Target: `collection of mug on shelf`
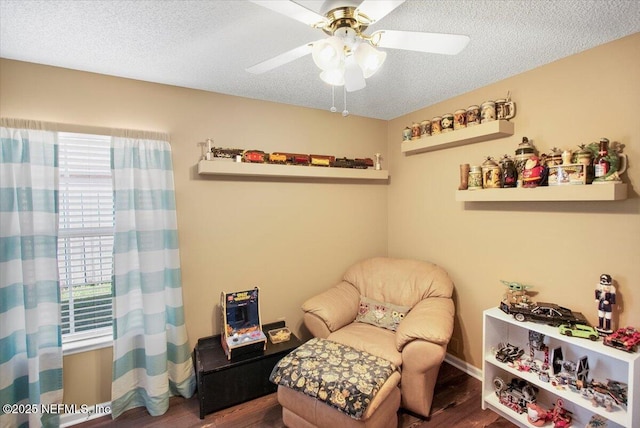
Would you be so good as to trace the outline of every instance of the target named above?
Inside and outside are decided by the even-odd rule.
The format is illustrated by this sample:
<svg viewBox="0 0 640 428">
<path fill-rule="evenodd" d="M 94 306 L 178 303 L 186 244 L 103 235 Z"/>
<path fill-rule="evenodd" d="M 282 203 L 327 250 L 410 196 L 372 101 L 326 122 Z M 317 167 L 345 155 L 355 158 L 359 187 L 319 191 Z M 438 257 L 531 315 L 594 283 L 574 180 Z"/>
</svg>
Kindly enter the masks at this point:
<svg viewBox="0 0 640 428">
<path fill-rule="evenodd" d="M 459 109 L 454 112 L 435 117 L 430 120 L 424 120 L 419 123 L 415 122 L 411 127 L 406 127 L 403 131 L 403 141 L 409 141 L 453 131 L 496 120 L 509 120 L 515 116 L 515 103 L 508 97 L 505 99 L 499 99 L 495 101 L 490 100 L 483 103 L 479 106 L 475 105 L 470 106 L 466 109 Z"/>
<path fill-rule="evenodd" d="M 534 187 L 541 186 L 576 185 L 615 183 L 621 182 L 620 175 L 626 171 L 628 157 L 622 153 L 624 145 L 617 142 L 610 143 L 607 138 L 601 138 L 599 142 L 579 145 L 579 150 L 562 150 L 554 148 L 548 153 L 538 154 L 537 148 L 524 136 L 515 153 L 514 159 L 505 154 L 497 163 L 490 155 L 481 165 L 460 164 L 460 183 L 459 190 L 471 190 L 493 188 Z"/>
</svg>

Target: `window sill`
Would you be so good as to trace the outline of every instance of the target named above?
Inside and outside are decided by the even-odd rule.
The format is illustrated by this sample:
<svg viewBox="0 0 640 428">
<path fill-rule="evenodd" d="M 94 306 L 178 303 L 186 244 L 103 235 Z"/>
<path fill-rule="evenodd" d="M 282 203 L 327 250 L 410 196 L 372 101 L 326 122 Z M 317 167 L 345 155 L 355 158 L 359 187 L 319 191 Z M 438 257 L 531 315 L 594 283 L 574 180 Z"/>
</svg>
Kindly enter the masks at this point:
<svg viewBox="0 0 640 428">
<path fill-rule="evenodd" d="M 113 338 L 111 334 L 109 335 L 105 335 L 67 342 L 62 344 L 63 352 L 63 356 L 66 356 L 95 350 L 114 346 L 113 345 Z"/>
</svg>

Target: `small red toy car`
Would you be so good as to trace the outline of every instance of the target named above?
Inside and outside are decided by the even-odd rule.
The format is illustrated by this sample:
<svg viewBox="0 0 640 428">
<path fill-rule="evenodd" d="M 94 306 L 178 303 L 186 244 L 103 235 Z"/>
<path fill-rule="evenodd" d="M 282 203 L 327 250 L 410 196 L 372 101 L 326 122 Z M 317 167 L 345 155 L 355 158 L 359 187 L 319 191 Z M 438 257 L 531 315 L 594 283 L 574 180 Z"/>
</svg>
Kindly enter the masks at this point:
<svg viewBox="0 0 640 428">
<path fill-rule="evenodd" d="M 635 327 L 628 327 L 624 328 L 621 328 L 603 339 L 603 343 L 608 346 L 623 350 L 632 353 L 637 351 L 638 345 L 640 342 L 640 333 Z"/>
</svg>

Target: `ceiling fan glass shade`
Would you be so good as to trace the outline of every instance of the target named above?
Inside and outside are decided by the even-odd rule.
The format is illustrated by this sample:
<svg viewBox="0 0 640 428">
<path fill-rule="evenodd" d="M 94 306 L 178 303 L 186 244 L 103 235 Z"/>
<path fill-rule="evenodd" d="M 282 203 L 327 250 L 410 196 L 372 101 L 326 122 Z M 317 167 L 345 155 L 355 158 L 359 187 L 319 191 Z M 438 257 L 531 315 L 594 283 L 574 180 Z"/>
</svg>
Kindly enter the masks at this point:
<svg viewBox="0 0 640 428">
<path fill-rule="evenodd" d="M 343 64 L 344 58 L 344 47 L 340 37 L 333 36 L 313 43 L 312 56 L 315 63 L 321 70 L 330 70 L 338 68 Z"/>
<path fill-rule="evenodd" d="M 345 65 L 344 80 L 345 88 L 347 92 L 353 92 L 362 89 L 366 86 L 365 77 L 361 68 L 354 57 L 354 54 L 346 58 Z"/>
<path fill-rule="evenodd" d="M 354 54 L 355 60 L 362 70 L 364 78 L 368 78 L 375 74 L 382 65 L 386 59 L 387 53 L 376 49 L 368 43 L 361 43 L 356 50 Z"/>
<path fill-rule="evenodd" d="M 324 82 L 329 84 L 333 86 L 343 86 L 345 83 L 345 72 L 343 68 L 334 68 L 336 69 L 326 70 L 321 72 L 320 77 Z"/>
</svg>

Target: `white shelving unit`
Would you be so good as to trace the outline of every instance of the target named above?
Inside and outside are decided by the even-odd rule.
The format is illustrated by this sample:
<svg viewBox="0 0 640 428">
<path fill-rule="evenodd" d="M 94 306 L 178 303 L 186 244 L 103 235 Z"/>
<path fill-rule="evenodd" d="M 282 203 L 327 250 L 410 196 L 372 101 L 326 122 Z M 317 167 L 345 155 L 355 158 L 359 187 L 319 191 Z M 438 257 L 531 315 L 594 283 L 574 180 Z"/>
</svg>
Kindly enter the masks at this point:
<svg viewBox="0 0 640 428">
<path fill-rule="evenodd" d="M 640 427 L 640 393 L 639 389 L 640 355 L 604 346 L 601 341 L 593 342 L 587 339 L 569 337 L 561 335 L 556 327 L 530 322 L 519 322 L 496 307 L 483 312 L 483 390 L 482 409 L 489 408 L 521 427 L 534 427 L 527 422 L 526 413 L 520 414 L 500 403 L 494 389 L 493 380 L 497 375 L 507 382 L 515 377 L 523 379 L 538 388 L 537 400 L 544 408 L 551 409 L 557 398 L 562 398 L 566 409 L 572 412 L 574 427 L 584 427 L 595 413 L 608 420 L 608 428 L 623 427 L 627 428 Z M 590 370 L 588 378 L 605 382 L 609 379 L 628 384 L 628 403 L 626 407 L 615 406 L 612 412 L 606 411 L 604 407 L 593 407 L 591 402 L 580 394 L 569 389 L 560 389 L 547 382 L 541 381 L 536 374 L 520 371 L 496 359 L 494 351 L 499 343 L 510 343 L 525 350 L 525 355 L 528 355 L 528 333 L 530 329 L 545 334 L 544 343 L 552 350 L 561 346 L 564 360 L 577 361 L 583 356 L 587 357 Z M 545 357 L 539 353 L 534 357 L 541 360 Z"/>
<path fill-rule="evenodd" d="M 237 162 L 222 160 L 201 160 L 198 164 L 198 174 L 205 175 L 240 176 L 258 177 L 262 176 L 267 177 L 289 177 L 335 179 L 374 180 L 388 180 L 389 174 L 387 170 L 376 170 L 372 168 L 363 169 L 339 168 L 312 166 L 286 165 L 251 163 Z"/>
<path fill-rule="evenodd" d="M 623 200 L 627 198 L 627 184 L 623 183 L 608 183 L 604 184 L 578 185 L 548 186 L 544 186 L 533 188 L 510 188 L 467 190 L 456 190 L 456 201 L 471 202 L 502 202 L 525 201 L 604 201 Z"/>
<path fill-rule="evenodd" d="M 474 126 L 461 129 L 442 134 L 430 136 L 426 136 L 417 140 L 403 141 L 401 145 L 401 151 L 406 154 L 409 155 L 455 147 L 490 140 L 506 137 L 510 136 L 514 134 L 514 123 L 504 120 L 497 120 Z"/>
</svg>

